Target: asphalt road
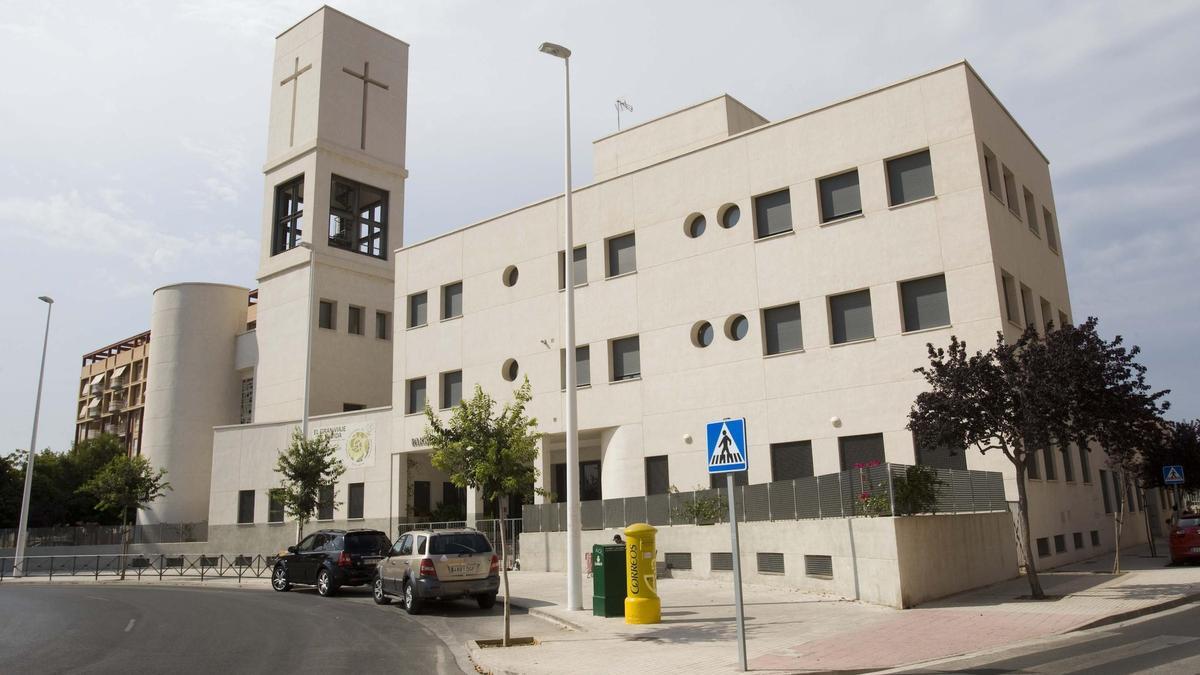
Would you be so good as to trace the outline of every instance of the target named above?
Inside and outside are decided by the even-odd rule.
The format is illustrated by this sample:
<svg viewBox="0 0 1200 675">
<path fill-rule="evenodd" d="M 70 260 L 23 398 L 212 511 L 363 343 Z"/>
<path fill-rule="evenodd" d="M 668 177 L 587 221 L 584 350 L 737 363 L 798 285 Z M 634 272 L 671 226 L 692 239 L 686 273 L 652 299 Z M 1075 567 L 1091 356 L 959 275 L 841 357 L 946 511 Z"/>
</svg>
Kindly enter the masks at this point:
<svg viewBox="0 0 1200 675">
<path fill-rule="evenodd" d="M 0 673 L 112 672 L 253 673 L 279 672 L 462 673 L 447 642 L 456 644 L 464 637 L 446 627 L 450 623 L 467 632 L 480 630 L 480 622 L 486 620 L 491 633 L 499 629 L 498 617 L 480 614 L 474 603 L 434 605 L 429 616 L 409 617 L 395 605 L 376 607 L 366 590 L 349 589 L 335 598 L 322 598 L 309 588 L 281 594 L 265 590 L 123 585 L 10 585 L 0 586 Z"/>
<path fill-rule="evenodd" d="M 1121 624 L 1072 634 L 1030 646 L 1020 647 L 982 657 L 969 657 L 904 672 L 917 674 L 952 673 L 971 673 L 985 675 L 1004 673 L 1043 673 L 1050 674 L 1087 673 L 1097 675 L 1108 675 L 1142 673 L 1192 675 L 1200 672 L 1200 603 L 1191 603 L 1180 608 Z"/>
</svg>

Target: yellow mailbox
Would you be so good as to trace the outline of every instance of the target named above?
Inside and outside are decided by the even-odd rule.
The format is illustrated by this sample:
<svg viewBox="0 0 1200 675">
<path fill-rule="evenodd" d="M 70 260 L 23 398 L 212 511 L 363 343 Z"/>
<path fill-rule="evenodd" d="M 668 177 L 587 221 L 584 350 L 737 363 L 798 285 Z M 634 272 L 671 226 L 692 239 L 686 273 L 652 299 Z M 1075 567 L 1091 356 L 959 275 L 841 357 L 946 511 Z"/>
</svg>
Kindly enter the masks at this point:
<svg viewBox="0 0 1200 675">
<path fill-rule="evenodd" d="M 627 596 L 625 600 L 625 619 L 627 624 L 652 624 L 661 622 L 661 603 L 656 590 L 656 559 L 655 536 L 657 529 L 649 524 L 637 523 L 625 528 L 626 549 Z"/>
</svg>

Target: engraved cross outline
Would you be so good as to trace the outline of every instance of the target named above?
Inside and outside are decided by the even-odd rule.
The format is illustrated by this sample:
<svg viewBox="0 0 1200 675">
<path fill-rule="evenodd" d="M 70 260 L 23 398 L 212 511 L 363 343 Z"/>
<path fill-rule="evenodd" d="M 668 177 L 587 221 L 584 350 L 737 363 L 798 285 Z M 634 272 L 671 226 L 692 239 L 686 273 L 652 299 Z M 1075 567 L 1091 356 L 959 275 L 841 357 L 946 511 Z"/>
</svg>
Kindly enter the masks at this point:
<svg viewBox="0 0 1200 675">
<path fill-rule="evenodd" d="M 365 150 L 365 132 L 367 116 L 368 85 L 374 85 L 379 87 L 384 90 L 388 90 L 388 85 L 376 80 L 370 78 L 369 73 L 369 61 L 364 61 L 363 71 L 361 74 L 343 66 L 343 72 L 363 81 L 361 129 L 360 134 L 360 149 Z"/>
<path fill-rule="evenodd" d="M 308 64 L 302 68 L 299 65 L 299 58 L 296 56 L 294 64 L 294 72 L 280 82 L 280 86 L 285 86 L 289 83 L 292 83 L 291 115 L 289 137 L 289 146 L 294 145 L 294 128 L 296 113 L 297 98 L 298 80 L 300 76 L 312 68 L 312 63 Z"/>
</svg>

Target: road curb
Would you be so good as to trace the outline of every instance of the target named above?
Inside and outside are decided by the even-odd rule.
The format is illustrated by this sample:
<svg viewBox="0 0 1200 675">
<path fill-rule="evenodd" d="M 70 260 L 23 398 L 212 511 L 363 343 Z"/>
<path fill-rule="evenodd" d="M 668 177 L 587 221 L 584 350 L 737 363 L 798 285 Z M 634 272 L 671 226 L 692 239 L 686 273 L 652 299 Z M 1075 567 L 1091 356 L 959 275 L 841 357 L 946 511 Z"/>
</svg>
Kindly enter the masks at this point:
<svg viewBox="0 0 1200 675">
<path fill-rule="evenodd" d="M 560 617 L 542 608 L 523 603 L 520 598 L 509 598 L 510 606 L 526 610 L 530 616 L 536 617 L 542 620 L 573 632 L 587 632 L 587 630 L 581 625 Z"/>
<path fill-rule="evenodd" d="M 1194 601 L 1200 600 L 1200 592 L 1196 592 L 1163 602 L 1106 616 L 1062 633 L 1067 634 L 1100 627 L 1172 609 Z"/>
</svg>

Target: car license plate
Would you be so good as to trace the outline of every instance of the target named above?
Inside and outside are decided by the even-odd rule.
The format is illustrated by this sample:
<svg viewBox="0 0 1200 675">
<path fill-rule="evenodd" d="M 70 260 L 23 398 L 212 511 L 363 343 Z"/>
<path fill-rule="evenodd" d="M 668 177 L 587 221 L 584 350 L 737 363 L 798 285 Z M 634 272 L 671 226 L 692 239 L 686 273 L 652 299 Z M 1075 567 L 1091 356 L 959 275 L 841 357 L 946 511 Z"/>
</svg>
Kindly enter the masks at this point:
<svg viewBox="0 0 1200 675">
<path fill-rule="evenodd" d="M 1200 547 L 1192 547 L 1190 550 L 1191 553 L 1200 553 Z"/>
<path fill-rule="evenodd" d="M 460 575 L 466 573 L 474 573 L 477 569 L 477 565 L 457 564 L 459 565 L 449 565 L 449 571 L 451 575 Z"/>
<path fill-rule="evenodd" d="M 378 563 L 382 558 L 381 556 L 365 556 L 361 559 L 363 563 L 374 564 Z"/>
</svg>

